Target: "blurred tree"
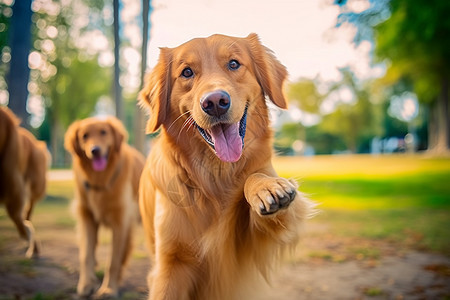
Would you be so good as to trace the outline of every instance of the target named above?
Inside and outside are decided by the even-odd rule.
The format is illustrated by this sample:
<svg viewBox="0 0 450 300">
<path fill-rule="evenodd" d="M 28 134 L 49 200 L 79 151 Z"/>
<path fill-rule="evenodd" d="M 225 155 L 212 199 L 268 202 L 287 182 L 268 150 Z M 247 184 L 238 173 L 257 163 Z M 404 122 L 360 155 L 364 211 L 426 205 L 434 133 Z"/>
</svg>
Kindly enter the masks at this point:
<svg viewBox="0 0 450 300">
<path fill-rule="evenodd" d="M 2 2 L 0 2 L 0 53 L 3 53 L 4 46 L 8 46 L 8 32 L 10 24 L 10 20 L 12 13 L 12 8 L 8 5 Z M 0 65 L 3 61 L 4 60 L 0 60 Z"/>
<path fill-rule="evenodd" d="M 31 93 L 41 97 L 46 112 L 44 126 L 49 132 L 40 132 L 51 139 L 49 140 L 54 165 L 59 166 L 64 164 L 66 156 L 62 146 L 64 132 L 71 122 L 91 115 L 98 100 L 103 95 L 109 95 L 111 90 L 111 68 L 102 68 L 98 62 L 98 54 L 88 46 L 82 44 L 90 41 L 85 36 L 104 27 L 102 15 L 103 1 L 89 1 L 89 7 L 85 5 L 83 1 L 47 1 L 35 2 L 33 20 L 35 24 L 33 32 L 33 50 L 31 54 L 31 80 L 29 86 Z M 89 14 L 89 19 L 85 20 L 87 10 Z"/>
<path fill-rule="evenodd" d="M 11 57 L 9 71 L 7 75 L 7 80 L 9 96 L 9 101 L 8 105 L 22 121 L 22 126 L 29 128 L 29 114 L 27 111 L 28 83 L 30 72 L 28 65 L 28 56 L 30 51 L 31 37 L 31 19 L 32 15 L 31 4 L 31 0 L 22 0 L 20 1 L 15 1 L 12 8 L 12 13 L 9 36 L 11 53 L 10 53 Z"/>
<path fill-rule="evenodd" d="M 320 106 L 326 96 L 322 94 L 318 91 L 317 85 L 315 80 L 305 79 L 301 79 L 296 82 L 292 83 L 288 86 L 288 90 L 287 95 L 290 102 L 296 103 L 301 110 L 312 113 L 318 114 L 319 112 Z"/>
<path fill-rule="evenodd" d="M 348 149 L 344 140 L 342 136 L 334 134 L 327 132 L 321 128 L 321 123 L 312 127 L 306 128 L 306 139 L 307 143 L 313 147 L 316 154 L 330 154 L 342 152 L 346 151 Z"/>
<path fill-rule="evenodd" d="M 303 141 L 305 140 L 305 130 L 304 126 L 300 123 L 287 123 L 282 125 L 281 129 L 276 132 L 275 137 L 274 146 L 278 154 L 283 155 L 288 155 L 293 152 L 292 147 L 294 142 L 298 140 Z"/>
<path fill-rule="evenodd" d="M 367 144 L 373 137 L 382 135 L 382 131 L 380 111 L 380 106 L 371 102 L 370 91 L 372 82 L 359 82 L 349 67 L 340 69 L 342 79 L 332 84 L 328 84 L 326 92 L 320 92 L 318 87 L 319 81 L 303 79 L 289 85 L 287 94 L 290 101 L 296 103 L 301 110 L 322 116 L 322 121 L 317 125 L 306 128 L 300 124 L 287 124 L 281 128 L 282 135 L 278 136 L 277 144 L 281 149 L 296 140 L 301 140 L 314 147 L 317 153 L 322 154 L 338 151 L 348 150 L 354 153 L 359 152 L 369 152 Z"/>
<path fill-rule="evenodd" d="M 429 150 L 438 153 L 449 151 L 450 141 L 450 122 L 449 99 L 450 69 L 450 21 L 448 17 L 450 13 L 450 1 L 442 0 L 418 0 L 414 1 L 404 0 L 379 1 L 370 0 L 371 6 L 368 10 L 359 13 L 343 12 L 338 19 L 338 25 L 344 22 L 350 22 L 356 24 L 358 29 L 370 27 L 374 29 L 375 51 L 377 60 L 389 59 L 388 68 L 385 78 L 385 84 L 395 85 L 399 80 L 408 79 L 412 81 L 415 92 L 422 103 L 429 105 Z M 344 7 L 348 1 L 342 0 L 335 2 Z M 362 32 L 358 30 L 357 37 Z"/>
<path fill-rule="evenodd" d="M 60 151 L 64 151 L 62 148 L 64 131 L 74 120 L 89 117 L 94 110 L 98 99 L 110 90 L 111 82 L 111 74 L 110 70 L 104 68 L 100 68 L 95 58 L 85 61 L 81 61 L 75 58 L 68 67 L 58 66 L 58 75 L 51 78 L 47 83 L 48 93 L 47 98 L 50 103 L 47 103 L 47 119 L 51 125 L 51 133 L 52 141 L 51 146 L 55 164 L 60 165 L 65 163 L 64 155 L 60 155 Z"/>
<path fill-rule="evenodd" d="M 0 2 L 0 89 L 4 95 L 6 94 L 7 86 L 5 79 L 5 75 L 7 71 L 8 64 L 10 61 L 11 56 L 10 52 L 9 41 L 8 42 L 9 33 L 10 21 L 12 13 L 12 9 L 10 5 Z M 7 97 L 3 96 L 0 100 L 0 104 L 6 104 Z"/>
<path fill-rule="evenodd" d="M 351 93 L 351 97 L 340 94 L 341 98 L 336 110 L 330 114 L 323 117 L 322 125 L 319 126 L 326 132 L 338 135 L 345 141 L 348 148 L 352 153 L 358 152 L 358 142 L 365 137 L 381 135 L 381 127 L 377 125 L 375 116 L 376 108 L 370 101 L 370 93 L 368 90 L 368 83 L 364 84 L 358 84 L 354 74 L 349 68 L 342 68 L 340 71 L 342 75 L 342 80 L 334 84 L 331 88 L 329 94 L 338 91 L 342 91 L 343 87 L 347 88 L 349 93 Z"/>
<path fill-rule="evenodd" d="M 355 26 L 357 30 L 353 39 L 353 42 L 357 45 L 366 40 L 367 41 L 373 42 L 375 31 L 374 26 L 388 19 L 390 15 L 389 4 L 390 0 L 367 0 L 370 4 L 369 8 L 360 12 L 355 12 L 351 10 L 351 4 L 357 2 L 353 0 L 335 0 L 334 3 L 340 6 L 341 12 L 337 18 L 336 27 L 339 27 L 346 23 L 349 23 Z"/>
<path fill-rule="evenodd" d="M 326 133 L 341 137 L 347 146 L 347 149 L 353 153 L 360 152 L 362 141 L 369 139 L 374 136 L 381 135 L 381 127 L 376 120 L 377 107 L 370 100 L 370 94 L 368 88 L 368 83 L 364 84 L 358 84 L 352 71 L 348 68 L 341 68 L 342 80 L 334 84 L 330 89 L 329 96 L 336 92 L 342 91 L 344 87 L 347 93 L 339 93 L 335 99 L 337 108 L 331 113 L 323 116 L 322 122 L 317 126 Z"/>
<path fill-rule="evenodd" d="M 147 64 L 147 54 L 150 28 L 150 24 L 149 20 L 151 11 L 151 0 L 142 0 L 142 21 L 143 25 L 142 36 L 141 61 L 141 82 L 140 89 L 142 89 L 145 83 L 144 82 Z M 136 110 L 135 115 L 134 133 L 135 139 L 134 145 L 140 152 L 145 154 L 145 130 L 145 115 L 142 109 L 138 104 L 135 107 Z"/>
<path fill-rule="evenodd" d="M 289 84 L 287 91 L 287 95 L 289 102 L 294 103 L 302 111 L 314 114 L 320 114 L 320 107 L 326 95 L 320 93 L 317 87 L 317 80 L 311 80 L 306 78 L 302 78 L 297 81 Z M 291 147 L 295 141 L 306 141 L 306 134 L 305 127 L 301 123 L 291 124 L 293 123 L 283 125 L 280 134 L 276 136 L 276 147 L 280 150 L 287 152 L 284 149 Z"/>
<path fill-rule="evenodd" d="M 116 116 L 123 121 L 124 119 L 123 103 L 122 94 L 122 90 L 120 82 L 120 43 L 121 45 L 120 38 L 120 21 L 119 17 L 120 15 L 119 0 L 113 0 L 114 20 L 113 24 L 114 34 L 114 82 L 113 80 L 114 94 L 113 92 L 115 102 L 116 110 Z"/>
<path fill-rule="evenodd" d="M 391 0 L 390 5 L 392 16 L 387 20 L 376 27 L 376 54 L 379 59 L 388 58 L 391 62 L 387 75 L 395 82 L 404 77 L 409 78 L 413 81 L 414 89 L 420 100 L 430 106 L 429 129 L 429 150 L 439 153 L 449 151 L 450 141 L 450 122 L 449 99 L 450 69 L 450 23 L 448 16 L 450 12 L 450 2 L 439 0 L 418 0 L 414 1 L 398 0 Z"/>
</svg>

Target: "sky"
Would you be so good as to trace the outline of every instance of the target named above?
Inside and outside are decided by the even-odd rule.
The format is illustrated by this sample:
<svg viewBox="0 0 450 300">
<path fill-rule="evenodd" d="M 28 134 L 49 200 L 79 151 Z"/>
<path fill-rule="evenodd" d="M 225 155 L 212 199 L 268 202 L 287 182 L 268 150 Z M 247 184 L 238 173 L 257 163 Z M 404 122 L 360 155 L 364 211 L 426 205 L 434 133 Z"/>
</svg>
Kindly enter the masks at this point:
<svg viewBox="0 0 450 300">
<path fill-rule="evenodd" d="M 318 76 L 324 80 L 339 80 L 338 68 L 350 65 L 359 77 L 363 78 L 376 75 L 380 70 L 370 68 L 370 56 L 371 44 L 365 41 L 357 48 L 351 43 L 356 30 L 350 26 L 335 28 L 336 19 L 340 11 L 338 6 L 332 4 L 333 0 L 232 0 L 228 1 L 220 0 L 152 0 L 151 28 L 148 59 L 149 69 L 156 64 L 159 53 L 159 47 L 174 47 L 195 37 L 205 37 L 217 33 L 235 36 L 244 37 L 253 32 L 258 34 L 263 44 L 272 50 L 280 61 L 287 67 L 290 75 L 290 80 L 295 81 L 302 77 L 311 78 Z M 356 11 L 368 8 L 368 0 L 350 0 L 349 4 Z"/>
<path fill-rule="evenodd" d="M 371 42 L 362 42 L 357 48 L 352 42 L 356 29 L 349 24 L 336 28 L 335 24 L 341 8 L 333 4 L 333 0 L 175 0 L 151 0 L 150 33 L 147 68 L 148 72 L 156 65 L 160 47 L 175 47 L 191 39 L 198 37 L 206 37 L 217 33 L 234 36 L 244 37 L 251 33 L 257 33 L 262 43 L 274 52 L 275 56 L 288 68 L 290 82 L 303 78 L 313 79 L 318 78 L 322 82 L 338 81 L 340 76 L 339 68 L 349 66 L 359 79 L 382 76 L 383 67 L 372 68 L 370 62 Z M 140 50 L 142 43 L 141 0 L 120 0 L 121 32 L 126 41 L 121 48 L 122 74 L 120 79 L 125 93 L 135 94 L 140 86 Z M 113 46 L 102 31 L 98 29 L 85 32 L 79 29 L 87 25 L 89 21 L 89 8 L 81 2 L 74 1 L 75 13 L 72 31 L 77 33 L 75 40 L 78 47 L 93 53 L 99 53 L 99 63 L 103 66 L 112 66 L 114 62 Z M 52 70 L 45 65 L 39 53 L 35 51 L 29 55 L 30 68 L 43 68 L 46 73 Z M 368 0 L 348 0 L 347 5 L 350 9 L 357 12 L 367 9 L 369 5 Z M 33 5 L 45 6 L 48 12 L 58 13 L 58 7 L 50 0 L 33 1 Z M 105 6 L 102 13 L 104 19 L 112 25 L 113 18 L 112 6 Z M 293 107 L 290 111 L 294 114 L 291 119 L 295 121 L 308 119 L 308 115 L 297 110 Z M 319 120 L 313 116 L 311 125 Z"/>
<path fill-rule="evenodd" d="M 288 68 L 290 82 L 305 78 L 312 79 L 317 78 L 322 82 L 335 82 L 340 80 L 339 68 L 349 66 L 359 79 L 378 77 L 383 74 L 383 66 L 371 67 L 370 52 L 373 44 L 364 40 L 357 48 L 352 42 L 357 28 L 347 24 L 336 29 L 335 24 L 341 8 L 333 4 L 333 0 L 191 0 L 152 0 L 150 39 L 148 49 L 148 71 L 157 64 L 160 47 L 175 47 L 196 37 L 206 37 L 217 33 L 233 36 L 244 37 L 251 33 L 257 33 L 262 43 L 274 52 L 276 57 Z M 136 18 L 140 13 L 140 3 L 134 0 L 122 0 L 122 20 L 124 24 L 124 33 L 136 48 L 141 45 L 141 25 L 136 22 Z M 321 121 L 318 115 L 309 114 L 292 105 L 286 114 L 272 109 L 273 126 L 277 127 L 286 122 L 301 122 L 308 127 Z M 129 82 L 123 85 L 134 88 L 139 86 L 140 64 L 136 50 L 123 51 L 125 58 L 129 63 L 128 75 L 123 77 Z M 363 11 L 369 7 L 368 0 L 348 0 L 347 7 L 356 12 Z M 326 101 L 328 113 L 332 112 L 341 99 Z"/>
</svg>

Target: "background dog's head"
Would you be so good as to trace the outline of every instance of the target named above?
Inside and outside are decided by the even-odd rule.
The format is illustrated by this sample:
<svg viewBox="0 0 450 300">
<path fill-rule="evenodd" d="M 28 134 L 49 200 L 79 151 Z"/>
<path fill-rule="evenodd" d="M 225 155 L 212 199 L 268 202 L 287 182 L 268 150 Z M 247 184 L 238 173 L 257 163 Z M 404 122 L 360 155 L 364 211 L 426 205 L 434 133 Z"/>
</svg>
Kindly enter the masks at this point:
<svg viewBox="0 0 450 300">
<path fill-rule="evenodd" d="M 258 112 L 256 106 L 264 104 L 265 95 L 276 105 L 281 108 L 287 108 L 287 103 L 282 90 L 283 83 L 287 76 L 287 70 L 278 61 L 268 49 L 260 44 L 257 34 L 251 34 L 245 38 L 238 38 L 220 35 L 214 35 L 207 38 L 194 39 L 175 48 L 162 48 L 158 63 L 148 77 L 146 85 L 140 95 L 141 102 L 149 106 L 151 110 L 151 117 L 148 122 L 147 131 L 153 132 L 163 125 L 168 132 L 171 128 L 177 135 L 185 128 L 196 128 L 197 136 L 202 138 L 215 152 L 222 161 L 233 162 L 238 161 L 242 154 L 248 119 Z M 260 124 L 266 128 L 268 124 Z"/>
<path fill-rule="evenodd" d="M 112 117 L 106 119 L 92 118 L 76 121 L 69 127 L 65 135 L 65 148 L 73 155 L 75 155 L 81 159 L 89 160 L 91 166 L 94 171 L 104 171 L 115 154 L 120 152 L 122 143 L 126 141 L 127 137 L 127 131 L 119 120 Z"/>
</svg>

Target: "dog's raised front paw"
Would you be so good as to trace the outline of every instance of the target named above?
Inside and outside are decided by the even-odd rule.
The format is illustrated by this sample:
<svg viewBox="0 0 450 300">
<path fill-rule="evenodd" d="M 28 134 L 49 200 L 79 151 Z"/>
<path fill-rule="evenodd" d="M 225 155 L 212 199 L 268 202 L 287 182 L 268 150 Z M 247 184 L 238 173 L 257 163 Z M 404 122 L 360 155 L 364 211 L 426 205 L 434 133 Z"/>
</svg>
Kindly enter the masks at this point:
<svg viewBox="0 0 450 300">
<path fill-rule="evenodd" d="M 282 209 L 287 208 L 295 198 L 297 191 L 297 186 L 295 182 L 282 178 L 265 177 L 263 178 L 259 178 L 251 188 L 251 192 L 247 195 L 247 200 L 256 212 L 261 215 L 270 215 L 275 213 Z"/>
</svg>

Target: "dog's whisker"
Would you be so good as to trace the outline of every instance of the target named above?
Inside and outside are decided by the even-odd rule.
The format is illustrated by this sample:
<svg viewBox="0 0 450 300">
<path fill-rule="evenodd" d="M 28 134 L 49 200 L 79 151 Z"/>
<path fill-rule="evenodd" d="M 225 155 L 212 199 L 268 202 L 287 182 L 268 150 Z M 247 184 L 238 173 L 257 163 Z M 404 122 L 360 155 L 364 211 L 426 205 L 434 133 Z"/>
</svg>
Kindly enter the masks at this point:
<svg viewBox="0 0 450 300">
<path fill-rule="evenodd" d="M 167 131 L 171 131 L 170 130 L 174 125 L 177 121 L 185 115 L 190 113 L 189 109 L 188 111 L 187 111 L 183 113 L 174 120 L 170 125 L 167 130 Z"/>
<path fill-rule="evenodd" d="M 191 117 L 193 116 L 189 116 L 185 121 L 183 124 L 183 125 L 178 134 L 177 139 L 177 143 L 181 135 L 181 133 L 185 128 L 187 132 L 188 130 L 189 132 L 189 130 L 195 122 L 193 118 Z M 187 128 L 185 127 L 188 126 Z"/>
<path fill-rule="evenodd" d="M 180 131 L 180 132 L 184 129 L 185 129 L 188 124 L 190 126 L 186 129 L 188 130 L 192 123 L 194 123 L 194 120 L 192 116 L 189 116 L 185 121 Z"/>
<path fill-rule="evenodd" d="M 187 129 L 187 131 L 188 131 L 195 126 L 195 122 L 193 120 Z"/>
<path fill-rule="evenodd" d="M 196 124 L 194 119 L 192 118 L 194 117 L 190 117 L 189 125 L 186 130 L 187 131 L 188 131 L 192 128 L 193 128 L 195 124 Z"/>
</svg>

